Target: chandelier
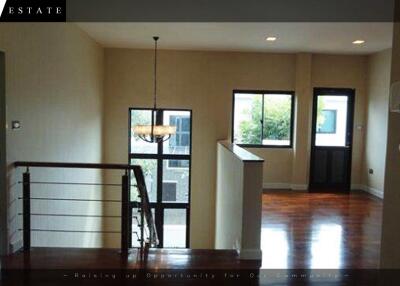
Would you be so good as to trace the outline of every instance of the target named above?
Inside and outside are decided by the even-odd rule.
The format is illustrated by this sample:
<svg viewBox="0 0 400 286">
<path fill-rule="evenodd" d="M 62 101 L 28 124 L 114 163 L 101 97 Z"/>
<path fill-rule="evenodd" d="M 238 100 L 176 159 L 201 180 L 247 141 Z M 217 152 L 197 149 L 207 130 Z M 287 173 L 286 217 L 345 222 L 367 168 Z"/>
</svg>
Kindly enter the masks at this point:
<svg viewBox="0 0 400 286">
<path fill-rule="evenodd" d="M 157 113 L 161 109 L 157 109 L 157 42 L 159 39 L 159 37 L 153 37 L 155 45 L 154 54 L 154 104 L 151 110 L 151 125 L 137 125 L 133 127 L 134 134 L 144 141 L 151 143 L 158 143 L 166 141 L 173 135 L 176 133 L 176 126 L 164 125 L 156 125 L 155 120 Z"/>
</svg>

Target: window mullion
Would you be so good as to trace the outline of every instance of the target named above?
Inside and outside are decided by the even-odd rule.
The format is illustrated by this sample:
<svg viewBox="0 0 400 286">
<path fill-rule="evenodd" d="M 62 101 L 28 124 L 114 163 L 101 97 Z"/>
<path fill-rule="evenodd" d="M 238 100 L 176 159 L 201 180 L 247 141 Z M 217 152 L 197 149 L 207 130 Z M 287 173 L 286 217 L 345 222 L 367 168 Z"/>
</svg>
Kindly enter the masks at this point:
<svg viewBox="0 0 400 286">
<path fill-rule="evenodd" d="M 265 98 L 265 94 L 262 94 L 262 105 L 261 109 L 262 107 L 261 116 L 261 139 L 260 144 L 263 145 L 264 131 L 264 108 Z"/>
</svg>

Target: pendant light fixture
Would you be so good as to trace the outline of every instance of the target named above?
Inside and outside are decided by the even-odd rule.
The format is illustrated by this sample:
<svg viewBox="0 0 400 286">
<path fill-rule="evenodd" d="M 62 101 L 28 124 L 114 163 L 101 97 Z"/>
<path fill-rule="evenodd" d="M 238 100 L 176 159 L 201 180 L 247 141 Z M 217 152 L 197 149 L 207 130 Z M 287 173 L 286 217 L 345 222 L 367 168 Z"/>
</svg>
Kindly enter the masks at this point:
<svg viewBox="0 0 400 286">
<path fill-rule="evenodd" d="M 173 135 L 176 133 L 176 126 L 164 125 L 156 125 L 155 121 L 157 112 L 161 110 L 157 108 L 157 42 L 159 39 L 159 37 L 153 37 L 155 45 L 154 60 L 154 104 L 151 110 L 151 125 L 137 125 L 133 127 L 134 136 L 135 135 L 141 139 L 146 142 L 153 143 L 158 143 L 166 141 Z"/>
</svg>

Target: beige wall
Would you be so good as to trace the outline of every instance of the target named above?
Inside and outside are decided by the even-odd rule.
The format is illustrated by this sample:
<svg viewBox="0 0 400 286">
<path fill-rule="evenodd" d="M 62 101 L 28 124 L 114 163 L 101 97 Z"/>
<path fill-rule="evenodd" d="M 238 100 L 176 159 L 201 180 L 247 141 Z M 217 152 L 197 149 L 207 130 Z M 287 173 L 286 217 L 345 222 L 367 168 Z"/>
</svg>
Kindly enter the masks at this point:
<svg viewBox="0 0 400 286">
<path fill-rule="evenodd" d="M 392 49 L 369 56 L 369 61 L 367 86 L 368 90 L 367 117 L 367 121 L 365 139 L 365 155 L 362 174 L 362 183 L 367 190 L 378 195 L 383 196 L 386 152 L 387 130 L 390 82 L 391 62 Z M 373 169 L 373 174 L 369 174 L 369 169 Z"/>
<path fill-rule="evenodd" d="M 21 179 L 19 172 L 15 172 L 11 164 L 17 160 L 34 161 L 79 162 L 102 162 L 103 61 L 103 49 L 73 24 L 0 24 L 0 50 L 4 51 L 6 56 L 6 84 L 7 122 L 10 126 L 11 120 L 21 120 L 22 129 L 16 130 L 7 129 L 7 152 L 10 208 L 9 213 L 9 240 L 17 245 L 21 240 L 21 233 L 17 231 L 21 226 L 21 218 L 17 214 L 21 208 L 21 201 L 15 200 L 21 193 L 21 185 L 16 182 Z M 93 235 L 75 235 L 40 233 L 33 233 L 32 245 L 94 246 L 102 244 L 101 237 Z M 73 181 L 88 182 L 101 179 L 101 172 L 70 171 L 62 170 L 44 172 L 32 167 L 31 171 L 32 181 Z M 85 190 L 62 187 L 36 186 L 32 186 L 32 196 L 70 197 L 83 195 L 92 198 L 101 196 L 101 192 L 91 187 Z M 31 212 L 56 212 L 64 213 L 81 212 L 85 213 L 101 211 L 98 205 L 74 205 L 70 203 L 41 203 L 33 202 Z M 35 228 L 60 228 L 81 229 L 87 226 L 101 227 L 101 222 L 97 221 L 65 219 L 65 220 L 46 218 L 39 221 L 34 218 L 31 226 Z"/>
<path fill-rule="evenodd" d="M 400 190 L 400 154 L 399 150 L 400 136 L 400 113 L 389 113 L 386 161 L 384 188 L 384 204 L 383 215 L 382 236 L 381 259 L 381 268 L 394 268 L 398 269 L 400 266 L 400 219 L 399 221 L 400 213 Z M 400 81 L 400 22 L 395 23 L 393 42 L 391 78 L 391 83 Z M 400 16 L 400 3 L 398 0 L 396 4 L 398 16 Z"/>
<path fill-rule="evenodd" d="M 191 211 L 191 248 L 209 248 L 213 246 L 215 208 L 216 141 L 230 137 L 232 96 L 232 89 L 298 90 L 298 109 L 299 121 L 295 123 L 303 129 L 296 137 L 297 152 L 295 160 L 292 149 L 250 149 L 254 153 L 265 158 L 264 173 L 264 185 L 289 186 L 295 184 L 306 188 L 308 180 L 308 168 L 312 94 L 312 86 L 357 88 L 355 123 L 363 126 L 365 115 L 367 56 L 331 56 L 325 55 L 216 52 L 162 51 L 159 55 L 159 106 L 193 109 L 193 137 L 192 200 Z M 153 50 L 105 49 L 105 67 L 106 73 L 105 98 L 104 152 L 106 161 L 127 161 L 128 107 L 150 107 L 152 103 L 152 87 Z M 353 184 L 360 184 L 361 180 L 363 145 L 363 131 L 355 130 L 353 165 Z M 109 245 L 116 245 L 116 241 L 109 241 Z"/>
<path fill-rule="evenodd" d="M 191 210 L 191 248 L 209 248 L 213 246 L 215 209 L 216 155 L 216 141 L 229 137 L 233 89 L 273 89 L 294 90 L 294 77 L 295 55 L 203 52 L 161 51 L 159 55 L 159 105 L 165 107 L 176 107 L 193 109 L 192 203 Z M 105 63 L 106 76 L 105 121 L 105 161 L 122 161 L 127 160 L 128 148 L 127 144 L 128 126 L 128 107 L 139 106 L 152 106 L 152 86 L 153 51 L 143 50 L 107 49 Z M 264 149 L 257 151 L 269 159 L 266 168 L 275 171 L 271 166 L 280 162 L 282 169 L 278 176 L 283 179 L 287 170 L 282 162 L 280 154 L 274 154 L 273 150 Z M 283 150 L 284 155 L 290 154 L 291 150 Z M 287 159 L 287 166 L 291 167 L 291 160 Z"/>
</svg>

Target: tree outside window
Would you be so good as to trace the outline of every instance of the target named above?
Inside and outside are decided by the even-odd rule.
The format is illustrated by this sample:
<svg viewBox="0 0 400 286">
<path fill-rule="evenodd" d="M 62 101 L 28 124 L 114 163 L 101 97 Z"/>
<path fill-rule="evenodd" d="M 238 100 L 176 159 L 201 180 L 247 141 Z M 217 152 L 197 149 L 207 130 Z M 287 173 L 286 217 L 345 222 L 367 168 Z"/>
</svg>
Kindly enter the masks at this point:
<svg viewBox="0 0 400 286">
<path fill-rule="evenodd" d="M 257 93 L 235 93 L 234 127 L 234 142 L 238 144 L 247 145 L 282 146 L 291 146 L 292 122 L 292 105 L 293 95 L 290 93 L 267 93 L 263 94 Z"/>
</svg>

